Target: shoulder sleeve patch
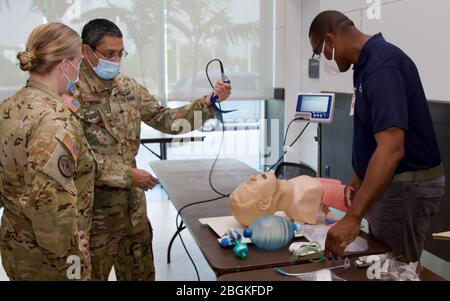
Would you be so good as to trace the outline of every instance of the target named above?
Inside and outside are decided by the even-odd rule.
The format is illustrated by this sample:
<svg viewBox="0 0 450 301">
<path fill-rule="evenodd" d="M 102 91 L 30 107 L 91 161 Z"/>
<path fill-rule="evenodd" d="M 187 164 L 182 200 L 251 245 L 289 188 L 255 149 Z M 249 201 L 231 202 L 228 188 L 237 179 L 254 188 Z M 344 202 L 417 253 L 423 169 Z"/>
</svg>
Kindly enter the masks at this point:
<svg viewBox="0 0 450 301">
<path fill-rule="evenodd" d="M 69 156 L 65 155 L 61 155 L 58 159 L 58 167 L 62 175 L 67 178 L 72 178 L 74 174 L 74 163 Z"/>
<path fill-rule="evenodd" d="M 75 162 L 62 142 L 57 142 L 54 150 L 49 159 L 42 168 L 42 172 L 59 184 L 66 190 L 70 192 L 75 193 L 76 189 L 75 185 L 73 181 L 73 177 L 75 172 Z"/>
<path fill-rule="evenodd" d="M 78 156 L 78 150 L 73 140 L 69 134 L 65 133 L 59 133 L 56 135 L 56 139 L 60 141 L 63 144 L 67 151 L 72 157 L 73 161 L 77 162 Z"/>
</svg>

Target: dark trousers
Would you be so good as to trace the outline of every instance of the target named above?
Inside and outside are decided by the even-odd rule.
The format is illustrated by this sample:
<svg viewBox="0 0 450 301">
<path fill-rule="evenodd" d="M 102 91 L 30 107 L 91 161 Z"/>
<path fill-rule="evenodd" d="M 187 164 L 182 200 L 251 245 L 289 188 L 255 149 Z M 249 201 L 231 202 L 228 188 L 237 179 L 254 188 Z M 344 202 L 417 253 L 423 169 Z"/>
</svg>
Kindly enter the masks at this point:
<svg viewBox="0 0 450 301">
<path fill-rule="evenodd" d="M 378 240 L 384 243 L 394 252 L 405 256 L 409 259 L 415 261 L 419 261 L 424 248 L 425 242 L 429 234 L 430 226 L 432 217 L 437 214 L 442 199 L 444 195 L 445 176 L 424 181 L 398 182 L 392 182 L 386 191 L 370 210 L 367 216 L 369 224 L 370 233 Z"/>
</svg>

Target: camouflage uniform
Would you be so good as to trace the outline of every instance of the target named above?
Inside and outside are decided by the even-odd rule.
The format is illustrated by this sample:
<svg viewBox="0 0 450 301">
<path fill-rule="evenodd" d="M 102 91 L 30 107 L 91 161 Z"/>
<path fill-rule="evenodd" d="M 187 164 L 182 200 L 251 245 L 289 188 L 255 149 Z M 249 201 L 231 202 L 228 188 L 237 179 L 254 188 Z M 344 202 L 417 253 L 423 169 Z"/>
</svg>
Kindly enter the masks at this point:
<svg viewBox="0 0 450 301">
<path fill-rule="evenodd" d="M 37 82 L 30 80 L 27 85 L 0 105 L 0 192 L 4 208 L 0 231 L 0 248 L 3 265 L 7 274 L 11 280 L 68 280 L 67 272 L 72 264 L 66 262 L 69 256 L 76 255 L 81 261 L 81 280 L 90 280 L 90 263 L 88 247 L 81 247 L 78 233 L 82 230 L 88 240 L 92 219 L 94 181 L 97 167 L 92 150 L 84 137 L 81 126 L 77 118 L 71 111 L 76 109 L 73 104 L 69 105 L 53 90 Z"/>
<path fill-rule="evenodd" d="M 200 112 L 203 122 L 213 117 L 215 111 L 206 105 L 202 97 L 191 104 L 177 109 L 169 109 L 161 107 L 158 101 L 143 87 L 130 77 L 120 75 L 109 81 L 102 80 L 82 62 L 80 80 L 73 92 L 73 97 L 81 103 L 81 107 L 77 114 L 83 121 L 83 128 L 87 139 L 100 162 L 109 162 L 109 171 L 104 173 L 106 178 L 123 179 L 123 188 L 109 188 L 102 179 L 96 183 L 92 234 L 90 243 L 93 272 L 93 279 L 106 280 L 114 264 L 117 279 L 122 280 L 155 280 L 152 247 L 152 228 L 147 216 L 146 202 L 144 190 L 131 186 L 131 169 L 136 167 L 135 158 L 139 150 L 141 121 L 156 129 L 169 134 L 180 134 L 182 129 L 171 131 L 172 123 L 177 119 L 184 119 L 189 121 L 194 130 L 194 112 Z"/>
</svg>

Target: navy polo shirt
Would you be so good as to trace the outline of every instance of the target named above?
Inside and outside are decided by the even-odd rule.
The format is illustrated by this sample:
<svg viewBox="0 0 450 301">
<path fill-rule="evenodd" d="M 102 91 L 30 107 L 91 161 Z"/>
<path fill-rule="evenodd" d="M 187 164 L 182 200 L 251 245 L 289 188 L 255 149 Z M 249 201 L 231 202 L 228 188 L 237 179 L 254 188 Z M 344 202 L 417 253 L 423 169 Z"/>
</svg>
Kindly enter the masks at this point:
<svg viewBox="0 0 450 301">
<path fill-rule="evenodd" d="M 377 146 L 375 135 L 393 126 L 404 130 L 405 136 L 405 156 L 397 167 L 396 174 L 408 171 L 414 171 L 427 169 L 437 166 L 441 163 L 441 159 L 437 142 L 427 101 L 421 81 L 418 70 L 413 61 L 399 48 L 385 41 L 381 33 L 369 39 L 362 49 L 358 63 L 354 67 L 354 83 L 356 99 L 354 122 L 354 131 L 352 164 L 355 172 L 362 180 L 365 176 L 369 162 Z"/>
</svg>

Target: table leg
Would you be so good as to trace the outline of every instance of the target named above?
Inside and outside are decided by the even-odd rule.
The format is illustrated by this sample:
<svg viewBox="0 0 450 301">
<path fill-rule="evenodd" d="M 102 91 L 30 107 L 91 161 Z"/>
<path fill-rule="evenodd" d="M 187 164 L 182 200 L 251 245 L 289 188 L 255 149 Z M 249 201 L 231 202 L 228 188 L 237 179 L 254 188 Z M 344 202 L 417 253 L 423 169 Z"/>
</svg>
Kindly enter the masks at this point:
<svg viewBox="0 0 450 301">
<path fill-rule="evenodd" d="M 163 142 L 164 143 L 160 143 L 160 150 L 161 160 L 167 160 L 167 144 Z"/>
<path fill-rule="evenodd" d="M 162 159 L 161 155 L 159 155 L 152 150 L 143 143 L 140 144 L 143 146 L 154 155 L 161 160 L 162 160 Z"/>
</svg>

